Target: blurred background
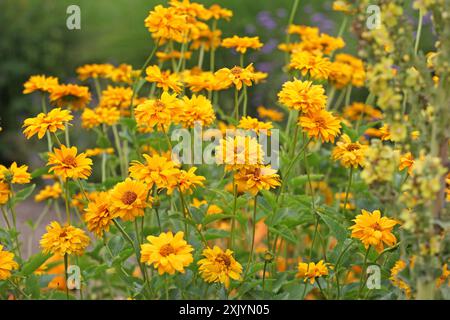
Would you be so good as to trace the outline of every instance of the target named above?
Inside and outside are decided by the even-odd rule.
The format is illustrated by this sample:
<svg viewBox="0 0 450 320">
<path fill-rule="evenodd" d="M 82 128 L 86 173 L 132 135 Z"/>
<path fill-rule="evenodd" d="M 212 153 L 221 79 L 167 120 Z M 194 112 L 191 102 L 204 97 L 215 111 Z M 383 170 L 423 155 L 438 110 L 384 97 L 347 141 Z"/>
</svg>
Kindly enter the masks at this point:
<svg viewBox="0 0 450 320">
<path fill-rule="evenodd" d="M 128 63 L 139 69 L 152 48 L 153 42 L 144 24 L 144 20 L 152 8 L 158 4 L 166 4 L 168 1 L 156 0 L 0 0 L 0 126 L 3 130 L 0 134 L 0 163 L 8 165 L 13 161 L 29 164 L 31 168 L 43 165 L 35 150 L 43 150 L 34 144 L 40 144 L 37 139 L 25 140 L 21 128 L 24 119 L 37 114 L 40 110 L 36 95 L 22 95 L 23 84 L 32 74 L 42 74 L 56 76 L 63 82 L 76 82 L 75 68 L 86 63 Z M 293 0 L 260 1 L 250 0 L 196 0 L 206 6 L 217 3 L 234 11 L 234 16 L 230 22 L 220 21 L 219 25 L 224 37 L 235 35 L 258 35 L 265 45 L 260 51 L 251 53 L 246 60 L 253 62 L 258 70 L 270 73 L 268 81 L 251 89 L 250 110 L 261 104 L 270 107 L 275 103 L 278 90 L 286 79 L 282 72 L 283 56 L 276 46 L 286 38 L 284 34 Z M 333 0 L 302 0 L 294 22 L 319 27 L 322 31 L 336 36 L 344 15 L 331 10 Z M 81 9 L 81 30 L 68 30 L 66 26 L 67 6 L 77 4 Z M 217 52 L 216 65 L 230 67 L 238 63 L 229 50 L 221 49 Z M 356 54 L 355 41 L 347 32 L 345 52 Z M 424 40 L 432 44 L 431 38 L 424 35 Z M 426 21 L 425 32 L 429 31 L 429 21 Z"/>
</svg>

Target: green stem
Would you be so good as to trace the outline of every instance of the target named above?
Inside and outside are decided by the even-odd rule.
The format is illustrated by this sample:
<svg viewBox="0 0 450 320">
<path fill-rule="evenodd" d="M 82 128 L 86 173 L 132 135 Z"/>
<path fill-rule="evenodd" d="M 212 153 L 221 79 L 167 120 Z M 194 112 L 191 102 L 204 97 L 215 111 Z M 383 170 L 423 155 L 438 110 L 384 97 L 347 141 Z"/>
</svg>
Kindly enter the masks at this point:
<svg viewBox="0 0 450 320">
<path fill-rule="evenodd" d="M 231 226 L 229 243 L 229 247 L 232 251 L 234 247 L 234 237 L 235 231 L 236 217 L 237 197 L 237 184 L 235 184 L 234 174 L 233 177 L 233 208 L 231 222 Z"/>
<path fill-rule="evenodd" d="M 127 175 L 126 174 L 124 167 L 123 152 L 118 133 L 117 126 L 113 124 L 112 128 L 118 155 L 119 159 L 121 174 L 123 178 Z"/>
<path fill-rule="evenodd" d="M 414 50 L 415 56 L 417 56 L 422 31 L 423 21 L 423 14 L 422 10 L 419 10 L 419 18 L 418 27 L 416 35 Z"/>
<path fill-rule="evenodd" d="M 371 247 L 372 246 L 369 246 L 365 253 L 363 265 L 363 269 L 361 277 L 360 285 L 358 293 L 358 298 L 360 298 L 365 284 L 366 283 L 366 279 L 367 263 L 368 257 Z"/>
<path fill-rule="evenodd" d="M 344 204 L 343 211 L 345 213 L 347 209 L 347 206 L 349 194 L 352 183 L 353 177 L 353 169 L 354 171 L 353 165 L 350 169 L 348 185 L 346 191 Z"/>
<path fill-rule="evenodd" d="M 294 1 L 290 14 L 288 24 L 289 27 L 292 23 L 293 25 L 294 18 L 299 4 L 299 0 L 294 0 Z M 290 43 L 290 34 L 288 33 L 287 32 L 286 39 L 286 43 L 288 47 Z M 287 51 L 285 55 L 286 65 L 289 61 L 289 54 Z"/>
<path fill-rule="evenodd" d="M 69 300 L 69 296 L 68 281 L 68 257 L 67 253 L 65 254 L 64 255 L 64 269 L 65 279 L 66 295 L 66 299 Z"/>
<path fill-rule="evenodd" d="M 238 92 L 237 88 L 235 89 L 234 100 L 234 113 L 235 119 L 238 124 L 239 121 L 239 109 Z"/>
<path fill-rule="evenodd" d="M 251 247 L 249 256 L 245 272 L 243 278 L 245 280 L 250 267 L 250 263 L 252 262 L 254 249 L 255 236 L 256 228 L 256 220 L 257 202 L 257 198 L 258 194 L 257 193 L 254 197 L 253 210 L 253 215 L 252 234 Z"/>
<path fill-rule="evenodd" d="M 215 49 L 213 45 L 211 45 L 210 54 L 210 71 L 214 73 L 215 69 Z M 211 31 L 213 35 L 217 27 L 217 20 L 213 20 L 212 27 Z"/>
</svg>

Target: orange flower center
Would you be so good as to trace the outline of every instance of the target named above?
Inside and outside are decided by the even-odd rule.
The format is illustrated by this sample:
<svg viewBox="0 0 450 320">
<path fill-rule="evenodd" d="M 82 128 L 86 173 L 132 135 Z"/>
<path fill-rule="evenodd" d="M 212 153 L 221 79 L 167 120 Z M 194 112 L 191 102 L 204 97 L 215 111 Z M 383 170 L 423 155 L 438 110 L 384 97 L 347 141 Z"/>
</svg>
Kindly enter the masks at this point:
<svg viewBox="0 0 450 320">
<path fill-rule="evenodd" d="M 231 73 L 236 76 L 240 75 L 243 71 L 244 70 L 240 67 L 236 67 L 238 66 L 234 67 L 231 69 Z"/>
<path fill-rule="evenodd" d="M 162 109 L 166 106 L 165 105 L 161 100 L 156 100 L 154 104 L 155 108 Z"/>
<path fill-rule="evenodd" d="M 76 158 L 70 155 L 68 156 L 63 159 L 63 163 L 67 165 L 72 167 L 76 167 L 77 165 L 77 163 Z"/>
<path fill-rule="evenodd" d="M 165 244 L 160 248 L 159 252 L 161 256 L 165 257 L 171 254 L 173 254 L 175 253 L 175 249 L 173 248 L 171 244 Z"/>
<path fill-rule="evenodd" d="M 371 227 L 375 230 L 380 231 L 382 230 L 382 227 L 377 223 L 376 223 Z"/>
<path fill-rule="evenodd" d="M 360 148 L 360 146 L 359 145 L 355 143 L 352 143 L 348 145 L 346 149 L 351 152 L 352 151 L 359 150 Z"/>
<path fill-rule="evenodd" d="M 216 261 L 223 264 L 227 267 L 230 267 L 231 264 L 231 260 L 229 256 L 225 254 L 221 254 L 217 257 Z"/>
<path fill-rule="evenodd" d="M 136 193 L 131 191 L 128 191 L 124 193 L 121 199 L 124 204 L 129 205 L 133 203 L 137 198 L 137 194 Z"/>
<path fill-rule="evenodd" d="M 326 124 L 326 123 L 325 119 L 321 118 L 318 118 L 314 120 L 314 121 L 316 125 L 316 127 L 324 128 Z"/>
</svg>

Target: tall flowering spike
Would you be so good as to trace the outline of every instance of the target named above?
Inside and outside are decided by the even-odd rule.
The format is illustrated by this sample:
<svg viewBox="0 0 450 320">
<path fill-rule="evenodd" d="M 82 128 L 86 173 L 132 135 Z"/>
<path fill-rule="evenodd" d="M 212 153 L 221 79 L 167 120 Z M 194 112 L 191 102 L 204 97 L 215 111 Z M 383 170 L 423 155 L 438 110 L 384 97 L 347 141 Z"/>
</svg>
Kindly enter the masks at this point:
<svg viewBox="0 0 450 320">
<path fill-rule="evenodd" d="M 381 212 L 375 209 L 372 213 L 363 209 L 361 210 L 362 214 L 356 216 L 354 220 L 355 224 L 349 228 L 352 230 L 352 237 L 361 240 L 367 250 L 371 245 L 379 252 L 383 251 L 384 245 L 391 246 L 396 244 L 397 240 L 394 234 L 392 233 L 394 226 L 398 224 L 398 221 L 381 216 Z"/>
<path fill-rule="evenodd" d="M 341 125 L 340 120 L 332 115 L 332 113 L 325 110 L 319 110 L 321 111 L 308 113 L 303 116 L 299 117 L 298 124 L 308 135 L 311 138 L 321 139 L 324 142 L 330 142 L 334 143 L 335 138 L 340 132 Z"/>
<path fill-rule="evenodd" d="M 230 279 L 237 280 L 241 280 L 242 267 L 240 263 L 236 261 L 231 250 L 228 249 L 224 251 L 216 245 L 212 248 L 207 248 L 203 250 L 202 254 L 205 258 L 198 261 L 199 268 L 199 272 L 204 280 L 209 283 L 216 283 L 218 282 L 224 284 L 227 289 L 230 283 Z"/>
<path fill-rule="evenodd" d="M 180 231 L 174 235 L 170 231 L 166 233 L 161 233 L 158 237 L 152 236 L 148 236 L 146 240 L 150 243 L 145 243 L 141 245 L 141 262 L 145 263 L 149 265 L 153 265 L 160 275 L 167 273 L 172 275 L 176 272 L 184 273 L 185 272 L 184 268 L 190 265 L 193 261 L 192 251 L 195 249 L 183 239 L 184 233 Z"/>
<path fill-rule="evenodd" d="M 111 211 L 125 221 L 133 221 L 137 217 L 144 216 L 144 210 L 151 205 L 153 198 L 148 195 L 149 188 L 145 183 L 128 178 L 123 182 L 118 183 L 111 191 Z"/>
<path fill-rule="evenodd" d="M 325 91 L 322 85 L 315 85 L 310 81 L 302 81 L 295 79 L 293 81 L 289 81 L 283 84 L 283 88 L 278 94 L 279 102 L 283 104 L 291 109 L 298 110 L 305 113 L 311 113 L 319 111 L 325 108 L 327 100 L 327 96 L 325 95 Z"/>
<path fill-rule="evenodd" d="M 68 148 L 63 144 L 59 149 L 54 147 L 54 152 L 49 154 L 47 165 L 50 166 L 49 171 L 60 177 L 64 180 L 69 178 L 76 179 L 88 179 L 91 174 L 92 168 L 92 160 L 85 155 L 87 154 L 83 153 L 77 154 L 77 148 L 75 147 Z"/>
<path fill-rule="evenodd" d="M 3 250 L 3 246 L 1 244 L 0 247 L 0 281 L 5 280 L 6 280 L 11 277 L 11 272 L 14 270 L 19 268 L 19 267 L 18 263 L 13 260 L 14 258 L 14 254 L 8 251 Z"/>
<path fill-rule="evenodd" d="M 69 110 L 62 110 L 59 108 L 55 108 L 46 114 L 41 112 L 37 117 L 33 118 L 29 118 L 24 121 L 23 127 L 25 128 L 23 132 L 28 140 L 29 139 L 36 134 L 38 135 L 38 139 L 42 139 L 47 132 L 54 133 L 58 130 L 65 131 L 65 124 L 69 123 L 73 118 Z"/>
<path fill-rule="evenodd" d="M 332 156 L 333 160 L 340 160 L 341 164 L 345 167 L 352 167 L 356 168 L 363 165 L 365 158 L 365 152 L 368 147 L 367 145 L 363 145 L 358 142 L 352 142 L 349 136 L 345 134 L 343 134 L 338 142 L 332 152 Z"/>
<path fill-rule="evenodd" d="M 71 225 L 61 226 L 57 221 L 53 221 L 46 228 L 47 232 L 42 237 L 40 241 L 40 245 L 45 253 L 58 254 L 62 256 L 67 255 L 82 255 L 89 244 L 90 240 L 84 231 Z"/>
</svg>

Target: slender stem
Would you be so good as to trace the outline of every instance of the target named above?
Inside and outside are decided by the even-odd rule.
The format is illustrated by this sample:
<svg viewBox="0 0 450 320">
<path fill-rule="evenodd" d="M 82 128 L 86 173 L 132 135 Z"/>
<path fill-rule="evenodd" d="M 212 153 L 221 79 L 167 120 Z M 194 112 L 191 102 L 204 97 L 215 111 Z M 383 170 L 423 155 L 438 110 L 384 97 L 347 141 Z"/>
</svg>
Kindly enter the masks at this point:
<svg viewBox="0 0 450 320">
<path fill-rule="evenodd" d="M 69 129 L 69 125 L 66 121 L 65 126 L 65 131 L 64 129 L 65 136 L 65 140 L 66 146 L 70 148 L 70 140 Z"/>
<path fill-rule="evenodd" d="M 7 279 L 8 282 L 22 295 L 27 299 L 30 299 L 30 296 L 29 296 L 16 284 L 10 279 Z"/>
<path fill-rule="evenodd" d="M 360 298 L 363 290 L 363 288 L 366 282 L 366 277 L 367 263 L 368 257 L 371 247 L 370 245 L 366 251 L 364 258 L 363 267 L 361 278 L 360 285 L 358 293 L 358 298 Z"/>
<path fill-rule="evenodd" d="M 336 263 L 334 269 L 334 275 L 336 279 L 337 291 L 337 295 L 336 300 L 339 300 L 340 298 L 340 290 L 339 273 L 339 269 L 341 260 L 346 251 L 353 245 L 353 242 L 350 242 L 349 245 L 346 246 L 339 255 L 336 261 Z"/>
<path fill-rule="evenodd" d="M 210 54 L 210 71 L 213 72 L 215 71 L 215 49 L 213 45 L 211 45 Z M 211 27 L 212 34 L 214 34 L 217 27 L 217 20 L 214 19 L 212 25 L 212 29 Z"/>
<path fill-rule="evenodd" d="M 65 202 L 66 218 L 67 224 L 70 224 L 71 222 L 71 217 L 69 203 L 69 192 L 68 179 L 64 184 L 65 194 L 65 198 L 64 196 Z"/>
<path fill-rule="evenodd" d="M 339 32 L 337 37 L 341 37 L 344 33 L 347 26 L 348 21 L 348 17 L 346 14 L 345 16 L 340 27 Z"/>
<path fill-rule="evenodd" d="M 316 281 L 320 291 L 322 294 L 325 300 L 327 300 L 327 297 L 324 291 L 321 286 L 320 281 L 319 277 L 318 279 L 317 277 L 317 281 Z"/>
<path fill-rule="evenodd" d="M 237 196 L 237 184 L 235 184 L 234 174 L 233 176 L 233 208 L 231 222 L 231 228 L 230 232 L 229 247 L 232 251 L 233 250 L 234 240 L 235 229 L 236 219 Z"/>
<path fill-rule="evenodd" d="M 199 55 L 198 63 L 197 67 L 201 69 L 203 68 L 204 52 L 205 51 L 204 44 L 202 44 L 200 48 Z"/>
<path fill-rule="evenodd" d="M 100 83 L 98 78 L 94 78 L 94 83 L 97 95 L 98 100 L 99 104 L 101 100 L 101 88 Z"/>
<path fill-rule="evenodd" d="M 423 11 L 421 10 L 419 10 L 419 18 L 418 27 L 416 35 L 414 50 L 415 56 L 417 56 L 422 31 L 423 21 Z"/>
<path fill-rule="evenodd" d="M 345 199 L 344 203 L 343 212 L 346 212 L 350 188 L 351 188 L 353 177 L 353 169 L 354 171 L 353 165 L 350 169 L 348 185 L 346 190 Z"/>
<path fill-rule="evenodd" d="M 253 215 L 252 234 L 251 247 L 249 256 L 245 272 L 243 278 L 244 279 L 246 279 L 247 274 L 249 270 L 250 264 L 252 262 L 254 249 L 255 236 L 256 228 L 256 220 L 257 202 L 257 198 L 258 194 L 257 193 L 254 197 L 253 208 Z"/>
<path fill-rule="evenodd" d="M 315 212 L 315 225 L 314 230 L 313 237 L 309 253 L 309 258 L 312 259 L 312 253 L 314 246 L 317 235 L 318 228 L 319 222 L 319 217 Z"/>
<path fill-rule="evenodd" d="M 64 254 L 64 269 L 65 279 L 66 295 L 66 299 L 69 300 L 69 296 L 68 279 L 68 253 Z"/>
<path fill-rule="evenodd" d="M 299 4 L 299 0 L 294 0 L 294 1 L 290 14 L 289 18 L 288 25 L 289 26 L 293 23 L 296 12 Z M 291 34 L 287 33 L 285 42 L 289 48 L 290 40 L 290 35 Z M 287 51 L 285 55 L 286 64 L 288 63 L 289 59 L 289 54 Z"/>
<path fill-rule="evenodd" d="M 155 211 L 157 219 L 159 230 L 161 234 L 162 232 L 162 227 L 159 214 L 159 210 L 156 208 L 155 207 Z"/>
<path fill-rule="evenodd" d="M 3 217 L 8 228 L 9 231 L 11 228 L 11 226 L 7 216 L 7 214 L 3 206 L 1 206 L 1 210 L 3 215 Z"/>
<path fill-rule="evenodd" d="M 248 100 L 247 87 L 244 83 L 243 88 L 244 99 L 243 104 L 243 116 L 247 116 L 247 110 Z"/>
<path fill-rule="evenodd" d="M 234 101 L 234 114 L 236 122 L 239 122 L 239 109 L 238 92 L 237 88 L 235 88 Z"/>
<path fill-rule="evenodd" d="M 265 284 L 266 272 L 267 264 L 267 260 L 265 260 L 264 265 L 263 272 L 262 287 L 263 295 L 263 299 L 265 299 Z"/>
<path fill-rule="evenodd" d="M 124 167 L 123 152 L 118 133 L 117 126 L 113 124 L 112 128 L 118 155 L 119 159 L 120 166 L 121 172 L 122 177 L 125 177 L 126 173 Z"/>
</svg>

